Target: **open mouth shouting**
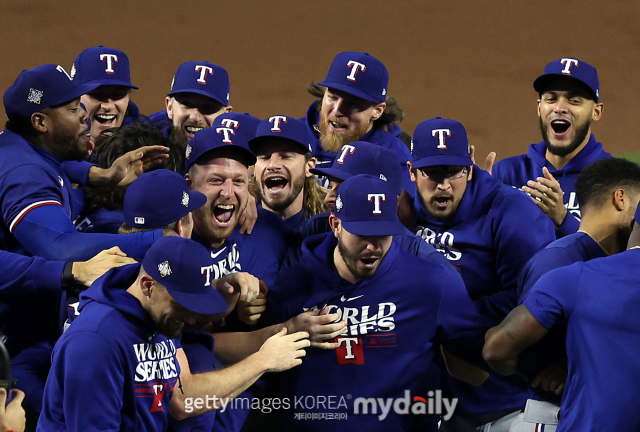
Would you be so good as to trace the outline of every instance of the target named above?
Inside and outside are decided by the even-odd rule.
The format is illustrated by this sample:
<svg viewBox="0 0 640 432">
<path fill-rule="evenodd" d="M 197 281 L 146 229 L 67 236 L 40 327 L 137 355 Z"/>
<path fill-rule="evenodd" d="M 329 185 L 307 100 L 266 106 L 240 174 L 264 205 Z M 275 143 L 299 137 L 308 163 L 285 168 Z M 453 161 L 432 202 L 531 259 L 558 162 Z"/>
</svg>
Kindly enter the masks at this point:
<svg viewBox="0 0 640 432">
<path fill-rule="evenodd" d="M 564 119 L 555 119 L 550 122 L 551 128 L 554 136 L 561 137 L 565 136 L 568 132 L 571 125 L 571 121 Z"/>
<path fill-rule="evenodd" d="M 327 121 L 331 130 L 336 131 L 342 131 L 347 129 L 348 125 L 344 123 L 339 122 L 337 119 L 330 119 Z"/>
<path fill-rule="evenodd" d="M 115 123 L 117 116 L 114 114 L 95 114 L 94 119 L 97 123 L 110 127 L 114 127 L 118 126 Z"/>
<path fill-rule="evenodd" d="M 379 262 L 381 258 L 381 256 L 375 255 L 374 255 L 366 257 L 360 258 L 360 261 L 363 267 L 367 269 L 374 269 L 377 265 Z"/>
<path fill-rule="evenodd" d="M 279 175 L 274 175 L 264 179 L 264 186 L 269 193 L 273 194 L 277 194 L 283 190 L 287 185 L 289 181 L 285 176 Z"/>
<path fill-rule="evenodd" d="M 227 204 L 221 203 L 215 205 L 213 211 L 213 215 L 217 223 L 221 225 L 229 225 L 233 219 L 236 209 L 236 204 Z"/>
<path fill-rule="evenodd" d="M 183 125 L 183 130 L 188 139 L 189 140 L 193 139 L 194 135 L 199 131 L 205 128 L 206 126 L 200 124 L 192 125 L 194 124 Z"/>
<path fill-rule="evenodd" d="M 435 206 L 438 210 L 443 210 L 447 209 L 450 204 L 453 200 L 453 196 L 451 195 L 445 194 L 447 195 L 440 195 L 433 198 L 432 200 Z"/>
</svg>

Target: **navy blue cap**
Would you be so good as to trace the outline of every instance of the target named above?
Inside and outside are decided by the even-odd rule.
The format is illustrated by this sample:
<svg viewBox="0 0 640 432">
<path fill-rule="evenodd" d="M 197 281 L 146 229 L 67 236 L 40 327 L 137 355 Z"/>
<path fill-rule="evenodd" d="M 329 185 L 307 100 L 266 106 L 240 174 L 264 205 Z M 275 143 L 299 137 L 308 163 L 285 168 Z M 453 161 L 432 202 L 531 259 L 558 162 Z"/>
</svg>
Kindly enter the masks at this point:
<svg viewBox="0 0 640 432">
<path fill-rule="evenodd" d="M 362 141 L 357 141 L 344 145 L 336 158 L 330 168 L 316 168 L 309 170 L 314 174 L 328 176 L 336 178 L 340 180 L 346 180 L 353 176 L 363 174 L 369 174 L 389 182 L 398 195 L 402 192 L 403 187 L 402 172 L 399 160 L 391 150 L 382 147 L 378 145 Z"/>
<path fill-rule="evenodd" d="M 367 53 L 357 52 L 343 52 L 336 56 L 330 68 L 326 78 L 323 82 L 317 84 L 342 91 L 363 99 L 376 103 L 384 102 L 386 98 L 389 79 L 389 75 L 387 69 L 382 62 Z"/>
<path fill-rule="evenodd" d="M 397 215 L 397 195 L 391 184 L 371 175 L 356 175 L 346 180 L 338 187 L 335 205 L 335 214 L 341 221 L 345 229 L 352 234 L 364 236 L 389 235 L 395 235 L 405 233 L 405 228 L 401 223 Z"/>
<path fill-rule="evenodd" d="M 5 111 L 9 120 L 15 121 L 28 118 L 33 114 L 51 106 L 61 105 L 71 101 L 95 89 L 98 85 L 92 84 L 78 85 L 70 76 L 62 66 L 51 64 L 47 64 L 28 70 L 23 70 L 15 81 L 4 93 L 3 100 Z"/>
<path fill-rule="evenodd" d="M 568 57 L 555 60 L 546 65 L 544 73 L 535 80 L 533 85 L 535 90 L 540 94 L 544 92 L 546 84 L 551 80 L 558 77 L 563 77 L 575 80 L 587 86 L 595 98 L 596 102 L 599 100 L 599 81 L 596 68 L 581 60 Z"/>
<path fill-rule="evenodd" d="M 207 315 L 217 314 L 226 311 L 228 305 L 222 296 L 212 285 L 213 280 L 210 272 L 206 271 L 211 265 L 210 253 L 205 247 L 195 241 L 177 236 L 164 236 L 154 243 L 146 253 L 142 265 L 146 273 L 165 287 L 171 296 L 178 304 L 192 312 Z"/>
<path fill-rule="evenodd" d="M 227 113 L 224 113 L 216 117 L 213 122 L 211 127 L 226 127 L 233 128 L 236 132 L 240 132 L 244 137 L 248 141 L 255 136 L 257 127 L 261 120 L 247 113 L 240 113 L 231 112 Z"/>
<path fill-rule="evenodd" d="M 117 49 L 101 46 L 86 49 L 79 54 L 74 61 L 71 71 L 71 77 L 80 84 L 97 84 L 97 86 L 108 85 L 116 85 L 139 89 L 131 83 L 129 59 L 125 53 Z"/>
<path fill-rule="evenodd" d="M 423 121 L 415 129 L 411 145 L 412 163 L 413 168 L 442 165 L 469 166 L 473 165 L 470 154 L 470 147 L 465 128 L 460 122 L 439 117 Z"/>
<path fill-rule="evenodd" d="M 257 128 L 255 137 L 248 142 L 251 150 L 256 153 L 261 143 L 271 137 L 275 137 L 285 139 L 298 144 L 302 153 L 311 153 L 311 141 L 305 123 L 295 118 L 283 115 L 275 115 L 261 121 Z"/>
<path fill-rule="evenodd" d="M 236 133 L 235 129 L 227 127 L 210 127 L 199 130 L 195 135 L 193 139 L 187 144 L 185 154 L 185 170 L 188 171 L 191 166 L 204 154 L 216 149 L 223 148 L 232 149 L 247 162 L 247 167 L 256 163 L 256 156 L 249 148 L 247 142 L 242 133 Z"/>
<path fill-rule="evenodd" d="M 193 93 L 200 94 L 213 99 L 225 106 L 229 104 L 230 83 L 228 73 L 223 67 L 204 61 L 189 61 L 180 65 L 172 81 L 171 90 L 168 94 L 170 96 L 181 93 Z"/>
<path fill-rule="evenodd" d="M 207 199 L 205 195 L 199 192 L 190 190 L 187 181 L 178 173 L 164 169 L 160 169 L 141 174 L 126 190 L 123 207 L 125 223 L 131 227 L 140 228 L 159 228 L 178 221 L 190 212 L 203 206 Z"/>
</svg>

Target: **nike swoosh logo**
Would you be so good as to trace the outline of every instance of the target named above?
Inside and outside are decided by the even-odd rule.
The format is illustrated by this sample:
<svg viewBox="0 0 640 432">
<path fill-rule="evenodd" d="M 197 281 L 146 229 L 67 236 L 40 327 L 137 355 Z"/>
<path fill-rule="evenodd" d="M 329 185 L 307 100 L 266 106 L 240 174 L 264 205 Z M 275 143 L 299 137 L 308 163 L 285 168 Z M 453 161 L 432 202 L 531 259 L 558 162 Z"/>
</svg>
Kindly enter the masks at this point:
<svg viewBox="0 0 640 432">
<path fill-rule="evenodd" d="M 223 252 L 224 252 L 224 249 L 225 251 L 227 247 L 224 247 L 224 248 L 216 253 L 211 252 L 211 258 L 215 259 L 216 258 Z"/>
<path fill-rule="evenodd" d="M 355 300 L 364 296 L 362 295 L 354 297 L 352 297 L 347 299 L 345 296 L 341 296 L 340 299 L 341 302 L 347 302 Z"/>
</svg>

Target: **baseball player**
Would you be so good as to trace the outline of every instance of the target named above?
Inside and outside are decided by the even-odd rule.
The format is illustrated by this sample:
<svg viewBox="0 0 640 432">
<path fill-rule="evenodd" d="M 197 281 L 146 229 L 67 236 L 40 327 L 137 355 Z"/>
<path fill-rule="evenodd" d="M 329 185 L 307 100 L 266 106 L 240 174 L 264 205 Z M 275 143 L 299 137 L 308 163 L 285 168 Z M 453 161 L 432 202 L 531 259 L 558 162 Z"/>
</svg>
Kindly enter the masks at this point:
<svg viewBox="0 0 640 432">
<path fill-rule="evenodd" d="M 166 110 L 151 115 L 150 119 L 159 126 L 164 127 L 165 135 L 168 136 L 184 149 L 197 131 L 212 125 L 214 119 L 221 114 L 232 111 L 232 107 L 229 103 L 230 85 L 228 72 L 220 66 L 204 61 L 189 61 L 180 65 L 172 80 L 170 91 L 165 100 Z"/>
<path fill-rule="evenodd" d="M 625 250 L 634 224 L 634 216 L 640 196 L 640 167 L 631 161 L 615 158 L 605 158 L 597 161 L 582 170 L 575 184 L 576 194 L 581 205 L 581 219 L 579 231 L 555 241 L 533 256 L 520 273 L 518 288 L 520 294 L 519 303 L 525 301 L 533 285 L 545 274 L 554 269 L 615 254 Z M 511 425 L 510 432 L 534 432 L 543 425 L 546 432 L 553 432 L 556 427 L 560 403 L 560 395 L 565 384 L 566 372 L 566 362 L 564 328 L 559 324 L 545 336 L 542 342 L 521 355 L 520 368 L 532 385 L 529 390 L 529 397 L 523 411 Z M 545 376 L 553 376 L 550 385 L 538 384 Z M 555 371 L 561 372 L 559 376 L 555 375 Z"/>
<path fill-rule="evenodd" d="M 318 83 L 314 95 L 320 98 L 311 104 L 304 119 L 310 135 L 317 138 L 314 155 L 317 159 L 318 168 L 332 163 L 344 145 L 356 141 L 366 141 L 385 147 L 393 152 L 402 165 L 404 174 L 404 188 L 413 197 L 415 193 L 415 187 L 411 182 L 405 164 L 411 158 L 408 148 L 398 137 L 402 131 L 396 122 L 402 120 L 402 112 L 393 98 L 387 98 L 389 78 L 388 71 L 382 62 L 367 53 L 357 52 L 343 52 L 336 56 L 324 81 Z M 327 186 L 326 179 L 322 185 Z"/>
<path fill-rule="evenodd" d="M 566 348 L 568 371 L 560 408 L 560 418 L 547 416 L 546 421 L 536 424 L 537 430 L 578 431 L 630 431 L 640 429 L 640 421 L 634 413 L 638 412 L 640 396 L 635 373 L 640 357 L 636 352 L 639 323 L 635 311 L 639 305 L 637 287 L 639 283 L 637 268 L 640 259 L 636 231 L 639 227 L 636 222 L 629 245 L 631 249 L 608 257 L 598 258 L 555 269 L 544 275 L 534 284 L 524 302 L 511 312 L 501 324 L 488 332 L 483 354 L 493 369 L 502 374 L 511 374 L 520 372 L 520 353 L 537 343 L 558 325 L 566 328 Z M 543 423 L 557 423 L 557 429 L 547 428 Z M 636 211 L 635 219 L 640 218 L 640 212 Z"/>
<path fill-rule="evenodd" d="M 420 258 L 399 249 L 392 237 L 405 231 L 396 214 L 396 190 L 391 183 L 369 175 L 356 175 L 343 182 L 337 190 L 335 213 L 330 216 L 331 232 L 304 240 L 301 262 L 281 272 L 269 295 L 269 303 L 263 322 L 280 322 L 303 311 L 327 308 L 347 320 L 346 330 L 334 340 L 341 345 L 334 351 L 309 351 L 304 366 L 294 373 L 278 377 L 282 396 L 301 399 L 327 395 L 351 395 L 353 399 L 345 399 L 344 405 L 330 408 L 320 406 L 298 405 L 286 412 L 280 430 L 313 431 L 361 430 L 366 431 L 415 430 L 437 430 L 438 415 L 420 415 L 402 415 L 392 412 L 384 420 L 370 412 L 358 412 L 356 398 L 375 398 L 393 401 L 409 393 L 412 401 L 421 400 L 439 387 L 439 343 L 446 348 L 468 350 L 473 343 L 461 336 L 482 323 L 466 292 L 461 280 L 443 266 Z M 303 420 L 299 414 L 317 414 L 321 412 L 335 414 L 347 413 L 346 419 Z M 477 384 L 487 377 L 481 372 Z"/>
<path fill-rule="evenodd" d="M 52 370 L 47 381 L 43 411 L 37 431 L 61 430 L 82 431 L 98 428 L 111 431 L 129 430 L 166 431 L 169 414 L 180 419 L 217 409 L 221 405 L 192 403 L 194 399 L 214 395 L 223 398 L 233 398 L 267 371 L 282 371 L 300 364 L 305 347 L 309 346 L 308 334 L 303 332 L 286 336 L 284 331 L 267 340 L 259 351 L 238 364 L 222 370 L 193 375 L 177 340 L 186 324 L 193 324 L 203 316 L 210 316 L 224 312 L 228 306 L 217 290 L 228 284 L 243 283 L 241 278 L 230 275 L 220 280 L 212 280 L 204 270 L 210 261 L 208 250 L 193 241 L 170 235 L 161 239 L 150 248 L 142 263 L 110 271 L 83 294 L 80 315 L 59 341 L 54 351 Z"/>
<path fill-rule="evenodd" d="M 310 170 L 316 166 L 316 159 L 311 156 L 311 139 L 303 122 L 294 118 L 282 115 L 276 115 L 263 120 L 258 126 L 255 137 L 249 140 L 249 146 L 257 157 L 254 173 L 258 196 L 262 207 L 279 215 L 292 230 L 297 231 L 307 219 L 325 210 L 323 199 L 326 192 L 316 181 Z"/>
<path fill-rule="evenodd" d="M 139 108 L 131 101 L 131 89 L 139 89 L 131 83 L 129 61 L 128 56 L 122 51 L 100 45 L 83 51 L 75 59 L 70 72 L 71 77 L 79 84 L 97 85 L 97 87 L 81 97 L 81 102 L 85 105 L 91 125 L 91 131 L 92 143 L 96 141 L 103 131 L 111 128 L 134 123 L 140 116 Z"/>
<path fill-rule="evenodd" d="M 603 113 L 603 104 L 600 100 L 598 75 L 596 69 L 584 61 L 573 58 L 561 58 L 547 64 L 543 74 L 534 81 L 534 89 L 539 93 L 538 106 L 538 113 L 543 142 L 530 145 L 527 154 L 508 158 L 498 162 L 489 171 L 498 179 L 508 185 L 521 188 L 531 196 L 534 202 L 555 223 L 558 238 L 577 231 L 580 219 L 580 207 L 576 197 L 574 186 L 578 175 L 583 168 L 599 159 L 611 157 L 596 140 L 591 131 L 593 122 L 600 120 Z"/>
<path fill-rule="evenodd" d="M 537 210 L 529 198 L 521 192 L 503 184 L 473 165 L 465 127 L 457 121 L 436 117 L 419 124 L 414 133 L 411 167 L 412 179 L 416 182 L 418 193 L 415 202 L 417 217 L 414 232 L 430 243 L 458 268 L 469 294 L 485 317 L 499 323 L 517 303 L 517 279 L 520 269 L 539 250 L 555 239 L 554 227 L 549 218 Z M 522 382 L 507 382 L 491 376 L 484 385 L 476 388 L 445 378 L 445 384 L 452 395 L 459 398 L 459 405 L 452 421 L 443 424 L 447 431 L 465 430 L 490 424 L 492 430 L 507 430 L 510 422 L 524 404 L 526 393 Z"/>
</svg>

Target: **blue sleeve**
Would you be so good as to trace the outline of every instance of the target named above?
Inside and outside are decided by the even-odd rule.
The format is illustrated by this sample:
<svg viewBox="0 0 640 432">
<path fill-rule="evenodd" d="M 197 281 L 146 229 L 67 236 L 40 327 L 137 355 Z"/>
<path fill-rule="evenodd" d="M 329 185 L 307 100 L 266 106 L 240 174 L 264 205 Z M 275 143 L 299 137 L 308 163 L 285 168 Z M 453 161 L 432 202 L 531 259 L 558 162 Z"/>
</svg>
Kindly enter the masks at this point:
<svg viewBox="0 0 640 432">
<path fill-rule="evenodd" d="M 518 284 L 519 304 L 525 300 L 534 284 L 545 274 L 552 270 L 569 265 L 577 261 L 575 258 L 566 248 L 551 247 L 553 248 L 545 248 L 532 257 L 522 270 L 519 277 Z"/>
<path fill-rule="evenodd" d="M 17 224 L 14 229 L 14 236 L 31 254 L 39 256 L 49 260 L 82 261 L 88 260 L 103 250 L 117 246 L 130 257 L 141 260 L 150 246 L 162 236 L 162 230 L 157 230 L 150 232 L 122 235 L 112 234 L 87 234 L 77 232 L 74 225 L 61 207 L 56 205 L 46 205 L 48 206 L 37 207 L 28 212 Z"/>
<path fill-rule="evenodd" d="M 564 222 L 560 227 L 556 229 L 556 234 L 557 238 L 561 238 L 566 236 L 577 232 L 579 228 L 580 222 L 571 212 L 568 212 Z"/>
<path fill-rule="evenodd" d="M 38 430 L 59 430 L 59 422 L 63 420 L 68 432 L 121 431 L 121 413 L 123 406 L 124 378 L 125 363 L 119 354 L 120 350 L 104 337 L 92 332 L 79 332 L 72 335 L 54 350 L 53 364 L 46 383 L 44 397 L 44 406 L 38 426 Z"/>
<path fill-rule="evenodd" d="M 61 290 L 62 274 L 65 262 L 57 261 L 47 261 L 39 257 L 29 257 L 0 250 L 0 267 L 2 270 L 0 273 L 0 295 L 7 294 L 35 294 L 39 291 L 44 290 Z"/>
<path fill-rule="evenodd" d="M 82 185 L 88 185 L 89 172 L 90 168 L 95 166 L 89 162 L 85 161 L 65 161 L 60 165 L 63 171 L 72 182 L 81 184 Z"/>
<path fill-rule="evenodd" d="M 580 272 L 584 263 L 577 263 L 570 266 L 559 268 L 552 271 L 542 276 L 533 286 L 523 304 L 540 324 L 549 329 L 556 324 L 565 320 L 571 313 L 575 305 L 577 298 Z"/>
</svg>

